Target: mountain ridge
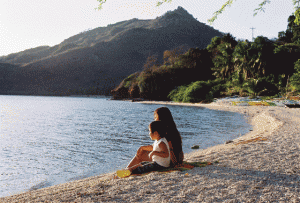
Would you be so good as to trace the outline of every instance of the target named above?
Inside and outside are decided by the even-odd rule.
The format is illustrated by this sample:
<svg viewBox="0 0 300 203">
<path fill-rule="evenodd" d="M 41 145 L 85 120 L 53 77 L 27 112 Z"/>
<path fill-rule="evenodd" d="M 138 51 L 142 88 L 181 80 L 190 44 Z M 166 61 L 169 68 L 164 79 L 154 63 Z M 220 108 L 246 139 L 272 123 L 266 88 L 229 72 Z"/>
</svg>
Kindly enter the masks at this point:
<svg viewBox="0 0 300 203">
<path fill-rule="evenodd" d="M 176 10 L 167 12 L 163 15 L 152 20 L 140 20 L 135 18 L 130 20 L 123 21 L 104 27 L 97 28 L 77 34 L 66 39 L 59 44 L 52 47 L 48 46 L 42 46 L 0 57 L 0 63 L 16 65 L 22 69 L 22 74 L 15 75 L 22 80 L 17 83 L 14 80 L 12 89 L 7 93 L 22 92 L 25 94 L 48 94 L 61 95 L 89 93 L 90 94 L 109 94 L 111 90 L 123 79 L 128 75 L 142 69 L 144 63 L 149 55 L 158 55 L 160 60 L 162 60 L 162 53 L 166 50 L 170 50 L 183 45 L 188 49 L 194 47 L 204 48 L 209 44 L 212 37 L 224 35 L 211 27 L 199 22 L 182 7 L 178 7 Z M 48 78 L 52 78 L 46 84 L 45 80 Z M 1 74 L 5 74 L 2 70 Z"/>
</svg>

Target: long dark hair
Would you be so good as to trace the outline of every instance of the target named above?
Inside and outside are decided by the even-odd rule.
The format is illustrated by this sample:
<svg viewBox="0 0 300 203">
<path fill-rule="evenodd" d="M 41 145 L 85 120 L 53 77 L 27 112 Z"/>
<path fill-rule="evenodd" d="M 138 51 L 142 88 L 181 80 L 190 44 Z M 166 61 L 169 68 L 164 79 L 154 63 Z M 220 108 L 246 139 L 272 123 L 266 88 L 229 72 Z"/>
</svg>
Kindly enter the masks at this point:
<svg viewBox="0 0 300 203">
<path fill-rule="evenodd" d="M 164 122 L 167 126 L 167 134 L 166 139 L 171 142 L 174 149 L 174 153 L 176 157 L 177 158 L 178 158 L 177 156 L 182 150 L 182 139 L 174 121 L 173 117 L 170 110 L 166 107 L 160 107 L 154 111 L 154 115 L 156 116 L 157 115 L 159 120 Z"/>
</svg>

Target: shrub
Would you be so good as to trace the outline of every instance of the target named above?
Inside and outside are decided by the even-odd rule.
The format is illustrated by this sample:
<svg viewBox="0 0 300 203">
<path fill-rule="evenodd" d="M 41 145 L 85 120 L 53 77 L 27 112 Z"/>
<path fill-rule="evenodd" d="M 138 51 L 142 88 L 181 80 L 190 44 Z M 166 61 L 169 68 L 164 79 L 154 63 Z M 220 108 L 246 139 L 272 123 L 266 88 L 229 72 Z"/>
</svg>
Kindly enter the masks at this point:
<svg viewBox="0 0 300 203">
<path fill-rule="evenodd" d="M 295 92 L 299 92 L 300 90 L 300 60 L 299 58 L 297 62 L 295 62 L 295 64 L 294 68 L 296 72 L 294 73 L 290 79 L 290 82 L 291 90 Z"/>
<path fill-rule="evenodd" d="M 212 95 L 214 98 L 223 96 L 224 94 L 225 96 L 226 89 L 226 85 L 224 80 L 216 79 L 217 80 L 213 80 L 211 83 L 212 87 L 211 88 Z"/>
<path fill-rule="evenodd" d="M 179 87 L 173 90 L 169 93 L 168 98 L 169 98 L 173 101 L 178 102 L 182 102 L 184 100 L 185 92 L 185 91 L 187 87 L 185 86 L 179 86 Z"/>
<path fill-rule="evenodd" d="M 174 90 L 170 92 L 171 93 L 167 96 L 173 101 L 180 102 L 189 102 L 194 103 L 203 101 L 207 101 L 208 102 L 213 100 L 213 98 L 212 85 L 210 81 L 196 81 L 187 86 L 181 86 Z"/>
<path fill-rule="evenodd" d="M 277 87 L 273 82 L 273 78 L 271 77 L 267 77 L 269 78 L 263 77 L 265 78 L 259 78 L 256 85 L 254 89 L 258 96 L 272 96 L 278 93 L 279 91 Z"/>
<path fill-rule="evenodd" d="M 126 78 L 120 83 L 118 87 L 113 90 L 112 89 L 113 98 L 116 99 L 121 99 L 128 98 L 134 94 L 136 95 L 136 91 L 132 92 L 136 85 L 137 87 L 137 77 L 138 77 L 140 73 L 139 72 L 135 72 L 137 73 L 132 74 Z M 134 90 L 136 90 L 135 88 Z"/>
<path fill-rule="evenodd" d="M 292 91 L 295 92 L 300 92 L 300 73 L 294 73 L 290 79 L 290 86 Z"/>
<path fill-rule="evenodd" d="M 123 85 L 125 88 L 129 88 L 136 80 L 140 73 L 138 72 L 135 73 L 130 75 L 125 79 L 122 81 L 124 81 Z"/>
</svg>

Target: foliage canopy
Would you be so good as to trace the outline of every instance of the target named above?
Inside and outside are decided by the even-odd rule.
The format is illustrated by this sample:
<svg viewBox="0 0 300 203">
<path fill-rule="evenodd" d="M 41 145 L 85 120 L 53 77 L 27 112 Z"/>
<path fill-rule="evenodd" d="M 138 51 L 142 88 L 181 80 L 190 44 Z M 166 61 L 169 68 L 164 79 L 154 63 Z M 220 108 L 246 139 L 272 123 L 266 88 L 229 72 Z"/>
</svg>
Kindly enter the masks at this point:
<svg viewBox="0 0 300 203">
<path fill-rule="evenodd" d="M 288 93 L 291 95 L 300 94 L 300 45 L 299 41 L 300 36 L 299 27 L 294 22 L 295 16 L 291 15 L 288 19 L 288 26 L 286 31 L 280 32 L 278 40 L 271 40 L 265 37 L 261 36 L 256 37 L 252 43 L 247 40 L 241 40 L 237 41 L 231 34 L 225 34 L 221 37 L 215 37 L 211 39 L 211 43 L 203 50 L 190 48 L 186 53 L 180 53 L 180 49 L 166 50 L 163 55 L 164 62 L 161 64 L 157 63 L 157 56 L 149 57 L 145 64 L 142 72 L 134 74 L 125 79 L 115 91 L 132 98 L 141 97 L 146 99 L 163 100 L 172 100 L 178 102 L 209 102 L 218 97 L 235 95 L 246 96 L 271 96 Z"/>
</svg>

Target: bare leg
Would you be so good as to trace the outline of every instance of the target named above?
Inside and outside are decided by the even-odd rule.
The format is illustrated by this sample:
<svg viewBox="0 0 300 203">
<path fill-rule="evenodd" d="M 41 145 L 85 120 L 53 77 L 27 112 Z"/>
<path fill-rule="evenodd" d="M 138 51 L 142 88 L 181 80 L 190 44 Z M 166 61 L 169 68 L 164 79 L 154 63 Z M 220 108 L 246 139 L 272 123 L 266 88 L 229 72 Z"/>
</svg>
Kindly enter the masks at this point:
<svg viewBox="0 0 300 203">
<path fill-rule="evenodd" d="M 141 167 L 143 165 L 140 163 L 138 164 L 133 166 L 129 168 L 126 169 L 129 170 L 131 172 L 138 167 Z"/>
<path fill-rule="evenodd" d="M 116 173 L 118 177 L 122 178 L 130 176 L 133 170 L 140 166 L 141 166 L 143 165 L 139 163 L 139 164 L 133 166 L 129 168 L 121 170 L 118 170 Z"/>
<path fill-rule="evenodd" d="M 153 161 L 149 158 L 148 154 L 149 156 L 150 151 L 138 150 L 136 155 L 135 156 L 131 161 L 127 167 L 127 168 L 131 168 L 132 167 L 139 164 L 144 161 Z"/>
<path fill-rule="evenodd" d="M 135 169 L 140 166 L 142 166 L 141 163 L 141 162 L 146 161 L 152 161 L 148 156 L 151 151 L 144 150 L 145 148 L 145 146 L 139 148 L 135 156 L 131 161 L 127 167 L 126 169 L 116 171 L 117 175 L 117 176 L 123 178 L 129 176 L 132 172 Z M 149 148 L 147 148 L 147 149 L 151 149 Z M 152 149 L 152 146 L 151 148 Z"/>
</svg>

